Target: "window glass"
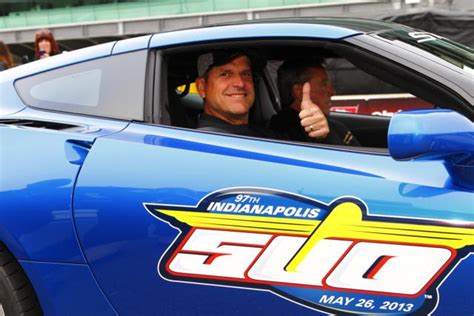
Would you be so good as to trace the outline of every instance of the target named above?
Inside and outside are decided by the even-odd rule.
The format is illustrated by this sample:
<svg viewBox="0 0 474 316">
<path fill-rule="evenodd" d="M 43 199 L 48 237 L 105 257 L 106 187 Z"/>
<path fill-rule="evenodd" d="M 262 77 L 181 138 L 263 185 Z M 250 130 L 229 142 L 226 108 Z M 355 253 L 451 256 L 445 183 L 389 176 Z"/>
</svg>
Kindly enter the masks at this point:
<svg viewBox="0 0 474 316">
<path fill-rule="evenodd" d="M 421 99 L 398 87 L 396 87 L 365 72 L 355 66 L 347 60 L 340 58 L 331 58 L 326 60 L 326 66 L 335 94 L 331 99 L 331 112 L 338 112 L 382 116 L 390 117 L 399 112 L 406 110 L 433 108 L 432 104 Z"/>
<path fill-rule="evenodd" d="M 73 106 L 75 105 L 84 106 L 99 106 L 99 95 L 102 70 L 100 69 L 92 69 L 94 70 L 71 74 L 53 79 L 45 82 L 41 82 L 31 88 L 30 92 L 31 96 L 39 101 L 55 102 Z"/>
<path fill-rule="evenodd" d="M 15 85 L 20 96 L 27 105 L 44 109 L 106 117 L 131 120 L 144 120 L 144 90 L 147 50 L 107 57 L 66 66 L 19 80 Z"/>
<path fill-rule="evenodd" d="M 416 31 L 408 32 L 404 30 L 393 30 L 378 34 L 379 36 L 393 41 L 397 41 L 424 51 L 462 69 L 468 74 L 472 74 L 474 67 L 474 49 L 471 48 L 431 33 L 420 31 Z"/>
<path fill-rule="evenodd" d="M 432 108 L 435 106 L 415 96 L 373 76 L 359 69 L 348 61 L 342 58 L 328 58 L 324 60 L 324 65 L 328 73 L 335 94 L 331 98 L 331 103 L 330 112 L 337 112 L 391 117 L 396 113 L 406 110 Z M 277 73 L 278 67 L 284 62 L 274 60 L 267 63 L 267 68 L 276 87 L 277 84 Z"/>
</svg>

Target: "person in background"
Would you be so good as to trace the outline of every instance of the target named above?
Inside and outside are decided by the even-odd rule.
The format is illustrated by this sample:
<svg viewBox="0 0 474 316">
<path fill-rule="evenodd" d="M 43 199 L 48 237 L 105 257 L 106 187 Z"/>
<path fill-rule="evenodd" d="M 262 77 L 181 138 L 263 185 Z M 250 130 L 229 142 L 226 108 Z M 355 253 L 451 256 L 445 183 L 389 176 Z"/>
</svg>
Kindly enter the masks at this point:
<svg viewBox="0 0 474 316">
<path fill-rule="evenodd" d="M 11 54 L 7 45 L 2 41 L 0 41 L 0 71 L 6 70 L 13 67 L 12 59 Z"/>
<path fill-rule="evenodd" d="M 60 53 L 59 47 L 51 31 L 47 29 L 41 29 L 36 32 L 35 37 L 35 60 L 46 58 Z"/>
</svg>

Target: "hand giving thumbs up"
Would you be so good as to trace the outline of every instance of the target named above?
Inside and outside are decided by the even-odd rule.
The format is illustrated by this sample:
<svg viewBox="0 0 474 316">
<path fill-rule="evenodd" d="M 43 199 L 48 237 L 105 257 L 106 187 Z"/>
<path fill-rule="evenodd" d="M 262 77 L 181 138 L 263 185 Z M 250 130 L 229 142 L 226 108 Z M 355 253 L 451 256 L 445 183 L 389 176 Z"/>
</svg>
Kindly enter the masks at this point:
<svg viewBox="0 0 474 316">
<path fill-rule="evenodd" d="M 304 129 L 308 136 L 313 138 L 320 139 L 324 138 L 329 134 L 329 129 L 328 122 L 324 114 L 317 105 L 313 103 L 310 96 L 311 88 L 309 82 L 305 82 L 303 86 L 302 91 L 302 96 L 301 109 L 299 115 L 301 121 L 301 125 Z"/>
</svg>

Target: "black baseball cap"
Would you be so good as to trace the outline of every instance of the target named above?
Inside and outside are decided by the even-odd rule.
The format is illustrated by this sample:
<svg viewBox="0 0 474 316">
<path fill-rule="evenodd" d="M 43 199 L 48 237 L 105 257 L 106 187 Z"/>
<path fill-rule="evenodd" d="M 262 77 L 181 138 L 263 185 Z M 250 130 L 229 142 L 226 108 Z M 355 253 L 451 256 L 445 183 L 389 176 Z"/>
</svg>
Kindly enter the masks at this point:
<svg viewBox="0 0 474 316">
<path fill-rule="evenodd" d="M 265 63 L 255 52 L 251 50 L 237 49 L 223 49 L 219 50 L 214 50 L 203 54 L 198 57 L 197 66 L 198 76 L 201 77 L 212 67 L 224 65 L 241 56 L 246 56 L 250 59 L 253 71 L 264 67 Z"/>
</svg>

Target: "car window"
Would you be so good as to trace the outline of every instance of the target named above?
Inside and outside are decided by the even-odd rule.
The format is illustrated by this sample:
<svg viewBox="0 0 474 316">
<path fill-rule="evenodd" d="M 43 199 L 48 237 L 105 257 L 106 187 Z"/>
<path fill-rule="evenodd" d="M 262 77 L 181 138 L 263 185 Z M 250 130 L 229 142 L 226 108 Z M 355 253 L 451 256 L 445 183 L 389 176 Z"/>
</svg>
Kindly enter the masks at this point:
<svg viewBox="0 0 474 316">
<path fill-rule="evenodd" d="M 331 44 L 315 41 L 309 42 L 290 40 L 269 40 L 265 42 L 227 43 L 213 44 L 213 49 L 225 47 L 250 47 L 257 52 L 260 57 L 265 59 L 266 67 L 254 74 L 255 100 L 249 114 L 249 125 L 282 133 L 287 136 L 283 141 L 316 145 L 321 144 L 337 145 L 341 142 L 333 141 L 327 143 L 298 136 L 296 130 L 274 124 L 280 111 L 283 116 L 287 111 L 282 111 L 282 101 L 278 91 L 277 74 L 279 66 L 286 60 L 299 56 L 303 59 L 316 59 L 323 62 L 335 91 L 331 99 L 329 120 L 335 132 L 345 145 L 375 148 L 387 148 L 387 137 L 390 118 L 399 111 L 440 107 L 449 107 L 452 100 L 443 88 L 432 83 L 411 69 L 404 67 L 385 58 L 361 49 L 356 49 L 344 43 Z M 203 103 L 193 84 L 197 76 L 196 67 L 198 57 L 210 49 L 208 45 L 190 45 L 163 50 L 166 84 L 161 87 L 160 93 L 166 92 L 166 96 L 159 99 L 164 101 L 157 105 L 168 120 L 161 119 L 160 123 L 168 124 L 178 127 L 196 129 L 203 111 Z M 345 139 L 356 139 L 356 145 L 346 143 Z"/>
<path fill-rule="evenodd" d="M 326 60 L 326 67 L 332 83 L 336 92 L 331 101 L 331 112 L 339 112 L 355 114 L 359 114 L 383 116 L 391 117 L 396 113 L 407 110 L 433 108 L 434 105 L 426 101 L 411 94 L 407 91 L 392 85 L 367 73 L 356 67 L 348 61 L 342 58 L 332 58 Z"/>
<path fill-rule="evenodd" d="M 413 50 L 424 51 L 429 53 L 429 56 L 436 56 L 445 62 L 455 66 L 466 73 L 466 74 L 471 76 L 474 68 L 474 49 L 452 41 L 450 40 L 431 33 L 420 31 L 413 31 L 409 32 L 405 30 L 392 30 L 377 34 L 379 36 L 392 41 L 397 41 L 398 45 L 402 45 Z"/>
<path fill-rule="evenodd" d="M 122 119 L 144 120 L 144 91 L 146 56 L 146 51 L 139 51 L 130 53 L 88 61 L 66 67 L 59 68 L 19 80 L 15 84 L 17 91 L 26 104 L 30 106 L 44 109 Z"/>
<path fill-rule="evenodd" d="M 69 74 L 41 82 L 31 87 L 30 92 L 31 97 L 41 102 L 50 102 L 65 104 L 73 106 L 88 106 L 97 107 L 99 104 L 99 96 L 101 80 L 103 69 L 97 68 L 91 70 Z"/>
<path fill-rule="evenodd" d="M 327 71 L 332 85 L 335 91 L 335 95 L 331 99 L 331 106 L 330 111 L 351 114 L 359 114 L 391 117 L 396 113 L 406 110 L 434 108 L 434 105 L 403 90 L 373 76 L 363 71 L 355 66 L 344 58 L 328 58 L 323 61 Z M 273 60 L 267 62 L 267 69 L 275 88 L 277 85 L 277 75 L 278 67 L 284 62 L 281 60 Z"/>
</svg>

